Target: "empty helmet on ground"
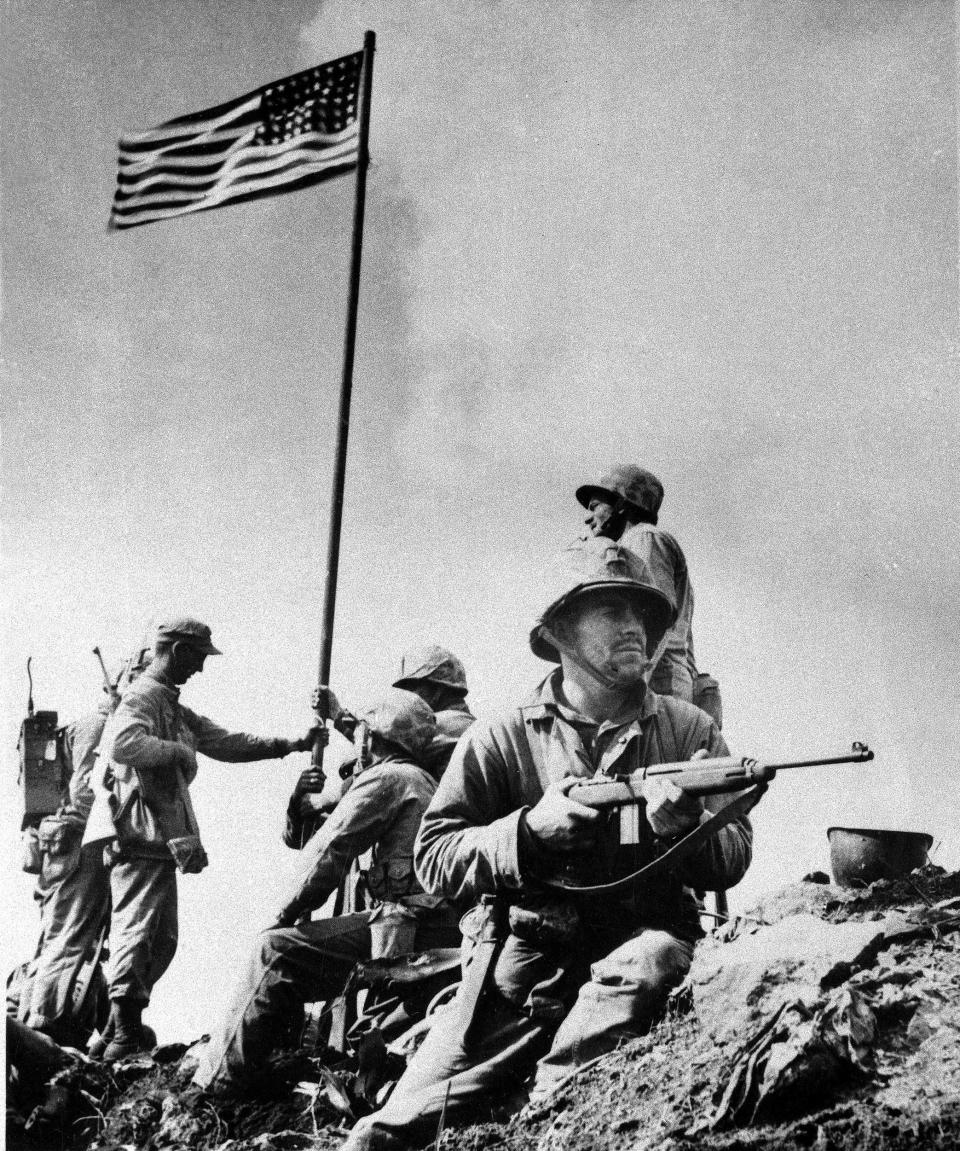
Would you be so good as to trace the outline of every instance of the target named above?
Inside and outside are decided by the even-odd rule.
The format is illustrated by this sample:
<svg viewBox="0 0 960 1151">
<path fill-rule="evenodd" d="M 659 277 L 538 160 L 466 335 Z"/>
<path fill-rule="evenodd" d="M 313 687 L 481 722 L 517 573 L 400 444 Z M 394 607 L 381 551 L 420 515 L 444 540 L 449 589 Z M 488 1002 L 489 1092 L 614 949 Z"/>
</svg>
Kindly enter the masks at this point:
<svg viewBox="0 0 960 1151">
<path fill-rule="evenodd" d="M 600 499 L 614 506 L 621 498 L 645 515 L 652 518 L 653 523 L 657 523 L 657 515 L 664 496 L 663 486 L 654 474 L 638 466 L 627 464 L 615 464 L 594 484 L 583 485 L 576 490 L 576 498 L 584 507 L 588 507 L 592 499 Z"/>
<path fill-rule="evenodd" d="M 565 548 L 551 565 L 544 581 L 545 604 L 530 633 L 530 646 L 535 655 L 551 662 L 559 662 L 559 653 L 545 631 L 549 631 L 551 622 L 561 610 L 575 599 L 599 588 L 620 588 L 634 595 L 642 608 L 647 630 L 648 651 L 652 652 L 676 617 L 676 607 L 671 593 L 658 585 L 650 568 L 640 556 L 619 544 L 604 537 L 591 537 L 576 541 Z"/>
<path fill-rule="evenodd" d="M 359 716 L 360 721 L 365 724 L 369 732 L 401 747 L 415 758 L 420 758 L 435 736 L 437 725 L 433 710 L 417 694 L 398 688 L 392 688 L 377 704 Z"/>
<path fill-rule="evenodd" d="M 393 685 L 394 687 L 403 688 L 415 681 L 427 681 L 445 686 L 466 695 L 468 690 L 464 666 L 457 656 L 447 649 L 437 645 L 425 645 L 406 652 L 401 659 L 399 674 Z"/>
</svg>

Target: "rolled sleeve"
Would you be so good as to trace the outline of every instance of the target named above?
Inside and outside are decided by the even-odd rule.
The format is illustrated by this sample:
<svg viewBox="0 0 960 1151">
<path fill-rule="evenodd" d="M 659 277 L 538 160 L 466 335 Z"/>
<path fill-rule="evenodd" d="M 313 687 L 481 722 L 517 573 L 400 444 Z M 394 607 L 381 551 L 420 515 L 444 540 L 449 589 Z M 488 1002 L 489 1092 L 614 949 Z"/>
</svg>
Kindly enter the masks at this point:
<svg viewBox="0 0 960 1151">
<path fill-rule="evenodd" d="M 245 762 L 284 757 L 290 749 L 287 739 L 263 737 L 241 732 L 231 732 L 204 716 L 195 713 L 181 705 L 181 718 L 190 728 L 194 736 L 196 750 L 209 757 L 223 762 Z"/>
</svg>

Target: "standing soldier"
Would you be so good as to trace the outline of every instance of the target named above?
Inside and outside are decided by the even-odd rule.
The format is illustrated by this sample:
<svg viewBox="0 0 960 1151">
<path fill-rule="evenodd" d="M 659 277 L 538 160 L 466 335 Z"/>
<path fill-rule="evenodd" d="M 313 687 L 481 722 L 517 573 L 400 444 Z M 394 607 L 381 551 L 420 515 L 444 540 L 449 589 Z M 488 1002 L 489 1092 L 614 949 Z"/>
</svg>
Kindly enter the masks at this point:
<svg viewBox="0 0 960 1151">
<path fill-rule="evenodd" d="M 717 682 L 707 675 L 698 676 L 694 653 L 693 628 L 694 595 L 684 554 L 676 538 L 656 525 L 665 490 L 657 477 L 637 465 L 615 465 L 594 484 L 583 485 L 576 490 L 576 498 L 588 511 L 585 522 L 593 535 L 618 541 L 645 560 L 659 586 L 670 589 L 678 610 L 676 621 L 663 638 L 649 686 L 660 694 L 691 701 L 704 708 L 720 727 L 722 722 Z"/>
<path fill-rule="evenodd" d="M 278 914 L 274 927 L 262 933 L 232 1006 L 202 1053 L 194 1084 L 217 1093 L 241 1092 L 259 1074 L 277 1041 L 302 1004 L 340 996 L 355 962 L 436 947 L 454 946 L 459 942 L 458 918 L 443 898 L 426 894 L 413 873 L 413 844 L 422 816 L 438 785 L 421 762 L 437 731 L 432 709 L 413 693 L 393 688 L 379 704 L 358 719 L 366 747 L 352 785 L 306 848 L 308 856 L 300 880 Z M 363 876 L 374 910 L 297 923 L 304 914 L 322 905 L 361 855 L 370 852 Z"/>
<path fill-rule="evenodd" d="M 97 710 L 69 724 L 64 731 L 64 747 L 72 767 L 69 783 L 69 801 L 54 815 L 45 818 L 40 825 L 41 869 L 34 898 L 40 903 L 41 935 L 30 979 L 22 995 L 18 1013 L 20 1021 L 66 1046 L 82 1047 L 95 1027 L 98 981 L 102 988 L 98 955 L 109 923 L 110 901 L 109 874 L 103 862 L 102 844 L 80 845 L 93 800 L 90 778 L 105 725 L 124 692 L 149 662 L 149 649 L 141 649 L 131 656 Z"/>
<path fill-rule="evenodd" d="M 723 796 L 701 800 L 668 781 L 652 778 L 644 783 L 645 806 L 632 818 L 611 823 L 567 794 L 577 779 L 625 774 L 653 764 L 728 754 L 722 737 L 706 713 L 685 702 L 647 690 L 647 667 L 676 611 L 639 557 L 607 539 L 589 539 L 566 550 L 559 584 L 531 633 L 530 648 L 541 658 L 559 666 L 526 703 L 497 721 L 475 724 L 460 743 L 424 817 L 415 850 L 416 871 L 426 890 L 473 908 L 464 919 L 464 979 L 454 1004 L 435 1023 L 383 1109 L 360 1121 L 343 1147 L 352 1151 L 393 1151 L 422 1144 L 436 1129 L 441 1113 L 454 1122 L 483 1117 L 497 1100 L 511 1099 L 533 1071 L 532 1100 L 544 1100 L 577 1068 L 651 1026 L 690 966 L 695 940 L 702 935 L 691 887 L 731 887 L 743 876 L 750 860 L 752 835 L 744 805 L 699 838 L 690 840 L 680 861 L 651 867 L 638 887 L 632 875 L 724 806 Z"/>
<path fill-rule="evenodd" d="M 203 669 L 206 656 L 221 654 L 211 641 L 211 629 L 194 618 L 178 617 L 158 625 L 152 664 L 125 694 L 104 733 L 102 787 L 97 792 L 84 843 L 110 841 L 112 916 L 110 939 L 111 967 L 109 983 L 111 1040 L 103 1057 L 114 1060 L 143 1049 L 142 1010 L 148 1004 L 153 987 L 173 960 L 178 936 L 176 870 L 195 873 L 207 865 L 187 787 L 197 774 L 197 752 L 225 762 L 244 762 L 283 757 L 291 751 L 310 749 L 315 733 L 293 740 L 229 732 L 179 704 L 180 686 Z"/>
</svg>

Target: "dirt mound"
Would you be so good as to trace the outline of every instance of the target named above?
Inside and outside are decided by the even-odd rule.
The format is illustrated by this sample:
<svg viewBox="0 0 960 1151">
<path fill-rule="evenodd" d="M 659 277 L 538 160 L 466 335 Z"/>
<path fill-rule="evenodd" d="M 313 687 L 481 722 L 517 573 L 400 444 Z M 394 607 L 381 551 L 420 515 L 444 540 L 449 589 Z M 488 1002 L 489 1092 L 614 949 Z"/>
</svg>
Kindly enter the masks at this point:
<svg viewBox="0 0 960 1151">
<path fill-rule="evenodd" d="M 509 1122 L 443 1131 L 439 1144 L 448 1151 L 637 1151 L 703 1149 L 854 1151 L 913 1151 L 960 1146 L 960 876 L 927 868 L 901 880 L 879 882 L 860 892 L 805 881 L 764 897 L 749 915 L 726 925 L 700 946 L 689 979 L 675 995 L 666 1019 L 653 1033 L 582 1069 L 545 1105 L 525 1110 Z M 57 1073 L 51 1119 L 12 1133 L 9 1146 L 95 1151 L 143 1148 L 149 1151 L 291 1151 L 338 1148 L 354 1118 L 371 1107 L 344 1057 L 298 1052 L 276 1058 L 259 1094 L 232 1105 L 216 1103 L 189 1085 L 195 1062 L 191 1050 L 168 1048 L 112 1066 L 77 1064 Z"/>
</svg>

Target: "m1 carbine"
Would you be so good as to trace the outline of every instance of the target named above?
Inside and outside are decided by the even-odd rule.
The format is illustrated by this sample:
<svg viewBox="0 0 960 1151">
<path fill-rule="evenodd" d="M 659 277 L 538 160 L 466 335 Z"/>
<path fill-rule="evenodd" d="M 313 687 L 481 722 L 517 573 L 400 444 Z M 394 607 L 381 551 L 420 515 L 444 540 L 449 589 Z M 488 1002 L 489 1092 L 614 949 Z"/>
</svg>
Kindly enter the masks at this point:
<svg viewBox="0 0 960 1151">
<path fill-rule="evenodd" d="M 620 778 L 596 777 L 572 785 L 567 794 L 573 800 L 591 808 L 603 809 L 644 803 L 643 786 L 646 779 L 669 779 L 689 794 L 699 796 L 737 792 L 755 785 L 768 783 L 782 770 L 848 763 L 862 763 L 872 761 L 875 755 L 864 743 L 854 742 L 850 753 L 838 756 L 777 763 L 766 763 L 747 757 L 722 757 L 654 765 Z"/>
<path fill-rule="evenodd" d="M 576 860 L 567 861 L 562 875 L 539 878 L 545 886 L 570 893 L 609 893 L 645 883 L 677 866 L 706 840 L 732 821 L 748 813 L 759 800 L 778 771 L 799 768 L 871 761 L 875 756 L 864 743 L 855 742 L 850 753 L 838 756 L 777 763 L 764 763 L 748 757 L 727 757 L 652 765 L 620 778 L 596 777 L 576 782 L 567 789 L 568 797 L 586 806 L 619 815 L 619 834 L 615 840 L 622 845 L 637 845 L 653 854 L 643 866 L 627 875 L 601 883 L 584 883 Z M 645 804 L 644 782 L 651 779 L 669 779 L 688 794 L 698 796 L 731 794 L 731 801 L 677 840 L 656 843 L 638 808 Z M 606 854 L 601 844 L 600 858 Z"/>
</svg>

